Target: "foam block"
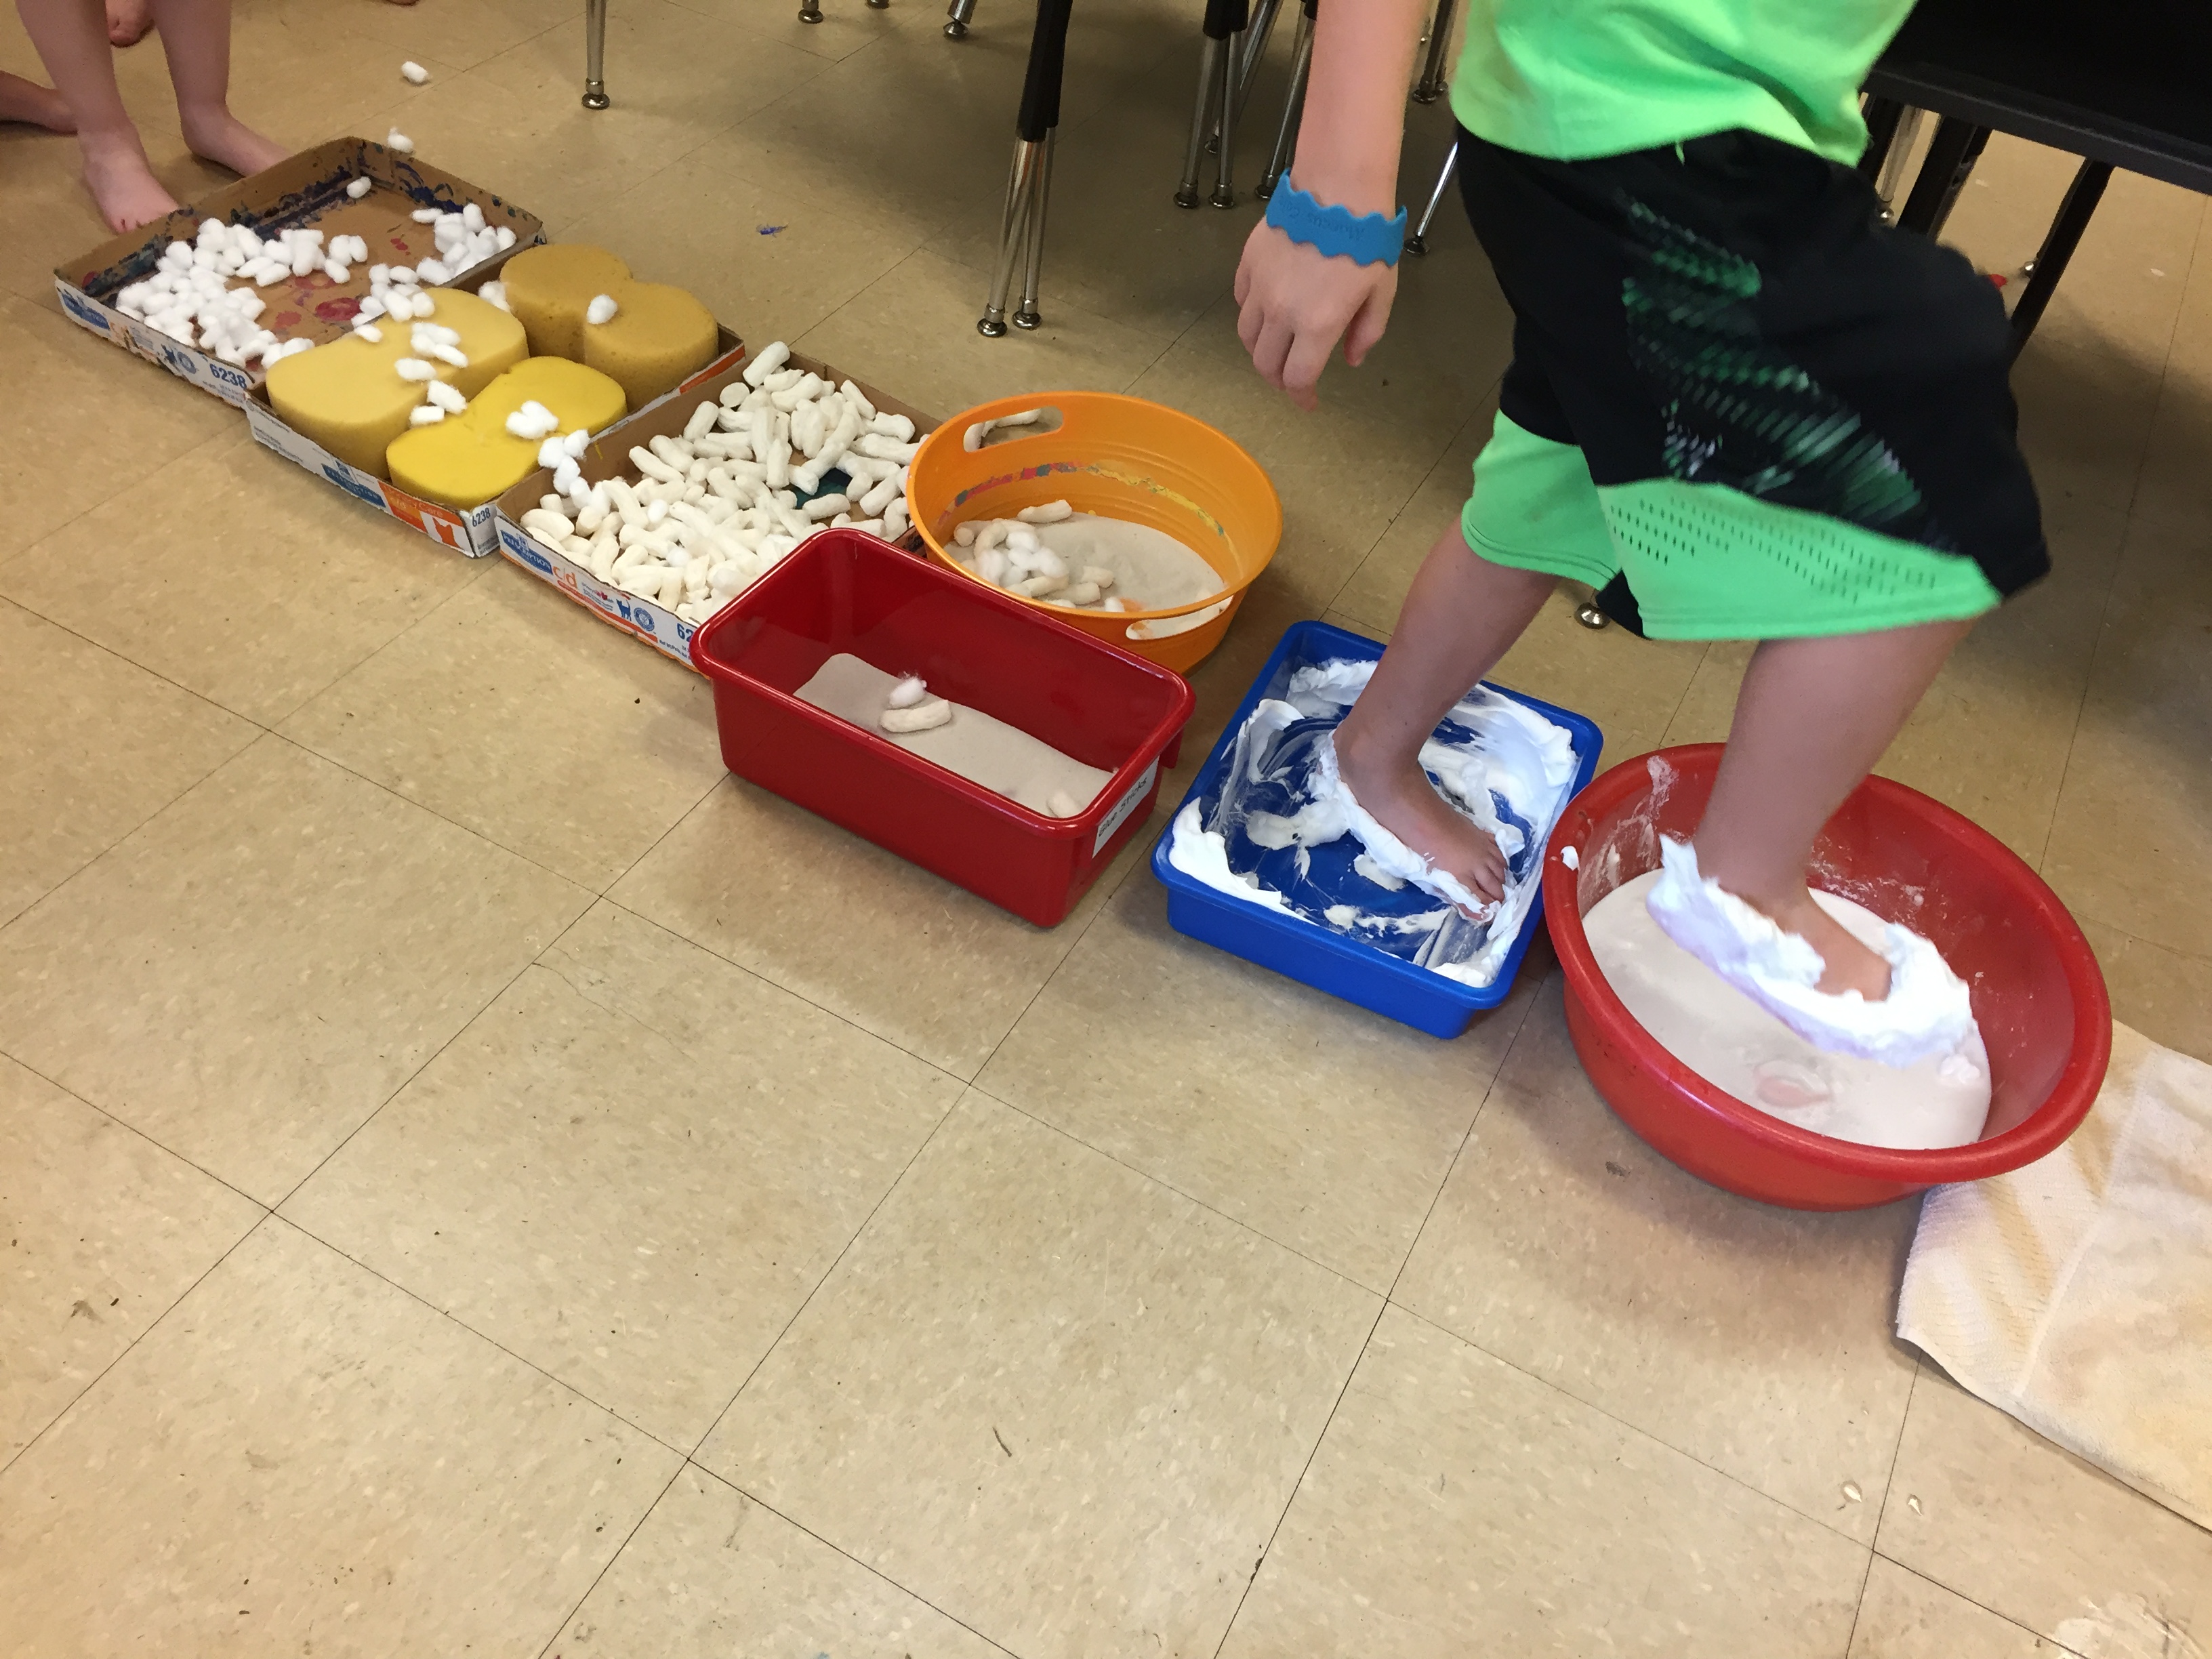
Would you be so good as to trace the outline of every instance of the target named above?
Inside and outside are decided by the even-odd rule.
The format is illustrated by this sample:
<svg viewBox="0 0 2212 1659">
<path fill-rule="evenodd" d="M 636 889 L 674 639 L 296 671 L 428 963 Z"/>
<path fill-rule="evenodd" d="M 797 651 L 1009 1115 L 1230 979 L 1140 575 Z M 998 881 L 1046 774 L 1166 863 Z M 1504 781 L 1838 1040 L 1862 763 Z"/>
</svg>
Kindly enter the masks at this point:
<svg viewBox="0 0 2212 1659">
<path fill-rule="evenodd" d="M 626 409 L 621 384 L 595 369 L 558 357 L 536 356 L 518 364 L 482 391 L 461 414 L 433 425 L 403 431 L 388 445 L 387 459 L 391 482 L 422 498 L 465 511 L 496 497 L 538 468 L 539 445 L 507 432 L 505 420 L 528 401 L 538 401 L 560 417 L 562 433 L 579 428 L 596 432 L 620 419 Z"/>
<path fill-rule="evenodd" d="M 592 297 L 629 281 L 628 265 L 606 249 L 586 244 L 551 244 L 523 250 L 510 258 L 501 271 L 508 305 L 526 331 L 532 355 L 584 362 L 585 313 Z"/>
<path fill-rule="evenodd" d="M 609 290 L 620 308 L 609 322 L 584 327 L 582 362 L 622 383 L 633 412 L 667 392 L 714 357 L 719 335 L 714 316 L 688 291 L 668 285 L 629 282 Z"/>
<path fill-rule="evenodd" d="M 270 367 L 266 383 L 271 406 L 286 423 L 349 465 L 379 477 L 386 477 L 388 446 L 409 429 L 410 412 L 423 401 L 423 386 L 401 378 L 395 367 L 400 359 L 414 356 L 408 325 L 386 323 L 375 342 L 351 334 L 315 349 L 285 357 Z M 437 362 L 436 376 L 471 398 L 527 356 L 524 330 L 514 318 L 467 293 L 440 290 L 434 321 L 459 331 L 466 368 Z"/>
<path fill-rule="evenodd" d="M 719 334 L 713 315 L 690 293 L 676 287 L 634 281 L 622 259 L 603 248 L 585 244 L 554 244 L 522 251 L 509 259 L 501 274 L 509 306 L 526 330 L 532 355 L 562 356 L 600 369 L 623 384 L 633 412 L 672 390 L 714 356 Z M 615 302 L 615 315 L 603 324 L 586 320 L 592 301 L 603 295 Z"/>
</svg>

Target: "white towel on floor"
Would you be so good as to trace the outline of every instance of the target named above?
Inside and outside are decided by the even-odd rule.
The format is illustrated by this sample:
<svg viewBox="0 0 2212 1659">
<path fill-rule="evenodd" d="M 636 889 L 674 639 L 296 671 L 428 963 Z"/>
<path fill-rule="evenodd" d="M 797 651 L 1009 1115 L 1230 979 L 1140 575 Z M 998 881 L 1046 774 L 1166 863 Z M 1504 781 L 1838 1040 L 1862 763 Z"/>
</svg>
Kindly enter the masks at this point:
<svg viewBox="0 0 2212 1659">
<path fill-rule="evenodd" d="M 1942 1188 L 1928 1194 L 1900 1292 L 1897 1334 L 1936 1359 L 1964 1388 L 2199 1525 L 2212 1527 L 2212 1066 L 2162 1048 L 2116 1023 L 2111 1067 L 2094 1108 L 2069 1142 L 2037 1164 L 1981 1182 Z"/>
</svg>

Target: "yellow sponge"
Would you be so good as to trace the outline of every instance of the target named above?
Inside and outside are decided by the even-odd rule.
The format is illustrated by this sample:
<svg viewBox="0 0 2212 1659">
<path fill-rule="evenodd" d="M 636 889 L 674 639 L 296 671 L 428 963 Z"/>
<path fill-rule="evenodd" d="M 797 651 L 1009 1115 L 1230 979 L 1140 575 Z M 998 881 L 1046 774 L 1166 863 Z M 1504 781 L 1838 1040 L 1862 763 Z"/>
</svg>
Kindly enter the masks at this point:
<svg viewBox="0 0 2212 1659">
<path fill-rule="evenodd" d="M 500 273 L 510 307 L 526 331 L 532 354 L 584 361 L 583 333 L 586 307 L 592 298 L 630 280 L 625 262 L 604 248 L 585 244 L 552 244 L 525 249 L 510 257 Z"/>
<path fill-rule="evenodd" d="M 604 290 L 619 307 L 615 315 L 605 324 L 587 323 L 583 331 L 583 362 L 622 383 L 633 412 L 672 390 L 714 357 L 719 335 L 712 314 L 689 292 L 673 286 L 630 282 Z"/>
<path fill-rule="evenodd" d="M 391 482 L 422 498 L 465 511 L 497 496 L 536 470 L 542 440 L 519 439 L 506 428 L 507 417 L 534 400 L 558 416 L 561 434 L 580 428 L 596 432 L 622 418 L 625 405 L 621 385 L 599 371 L 556 356 L 527 358 L 486 387 L 462 413 L 431 425 L 409 429 L 390 442 L 387 456 Z"/>
<path fill-rule="evenodd" d="M 423 385 L 401 378 L 395 367 L 400 359 L 413 356 L 413 324 L 380 319 L 380 342 L 354 334 L 281 360 L 270 368 L 266 385 L 271 405 L 286 423 L 335 456 L 363 471 L 384 477 L 387 447 L 408 428 L 411 411 L 424 400 Z M 465 368 L 428 357 L 441 379 L 471 398 L 526 358 L 525 331 L 514 317 L 470 294 L 435 289 L 433 313 L 422 320 L 457 330 Z"/>
<path fill-rule="evenodd" d="M 713 359 L 718 342 L 718 328 L 711 313 L 690 293 L 676 287 L 634 282 L 625 264 L 611 252 L 591 245 L 553 243 L 514 253 L 501 270 L 509 305 L 526 329 L 532 354 L 565 357 L 600 369 L 623 384 L 633 412 L 665 393 Z M 587 321 L 592 301 L 603 295 L 615 302 L 616 312 L 607 322 Z"/>
</svg>

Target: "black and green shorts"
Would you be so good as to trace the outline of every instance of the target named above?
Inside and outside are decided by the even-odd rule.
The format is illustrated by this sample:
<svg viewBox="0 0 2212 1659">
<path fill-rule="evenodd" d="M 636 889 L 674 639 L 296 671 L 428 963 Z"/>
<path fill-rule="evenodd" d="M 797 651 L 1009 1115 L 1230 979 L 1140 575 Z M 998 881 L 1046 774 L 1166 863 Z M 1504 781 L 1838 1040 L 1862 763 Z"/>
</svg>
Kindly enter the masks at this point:
<svg viewBox="0 0 2212 1659">
<path fill-rule="evenodd" d="M 1609 613 L 1654 638 L 1758 638 L 1842 634 L 1975 617 L 2045 573 L 2049 563 L 2008 382 L 2010 338 L 2001 299 L 1959 253 L 1880 225 L 1872 187 L 1855 172 L 1789 144 L 1741 131 L 1599 160 L 1562 163 L 1504 149 L 1462 131 L 1460 179 L 1471 220 L 1516 314 L 1515 357 L 1504 379 L 1494 435 L 1479 458 L 1462 526 L 1469 547 L 1492 562 L 1589 582 Z"/>
</svg>

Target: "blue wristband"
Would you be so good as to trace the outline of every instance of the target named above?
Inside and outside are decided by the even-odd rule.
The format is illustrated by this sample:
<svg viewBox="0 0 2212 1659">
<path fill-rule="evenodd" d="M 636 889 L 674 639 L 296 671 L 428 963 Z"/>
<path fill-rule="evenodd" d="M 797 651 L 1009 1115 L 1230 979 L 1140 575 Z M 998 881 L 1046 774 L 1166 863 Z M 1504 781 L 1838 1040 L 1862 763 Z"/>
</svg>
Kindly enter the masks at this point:
<svg viewBox="0 0 2212 1659">
<path fill-rule="evenodd" d="M 1297 188 L 1286 177 L 1279 180 L 1267 206 L 1265 221 L 1296 242 L 1310 245 L 1327 256 L 1348 256 L 1359 264 L 1397 264 L 1403 249 L 1407 213 L 1402 207 L 1389 219 L 1376 211 L 1358 216 L 1343 206 L 1322 204 L 1312 194 Z"/>
</svg>

